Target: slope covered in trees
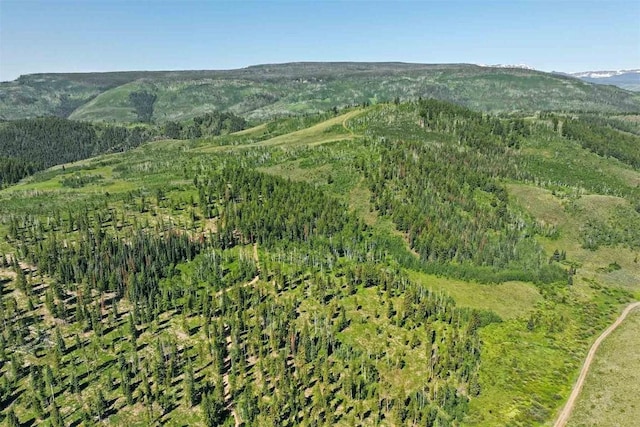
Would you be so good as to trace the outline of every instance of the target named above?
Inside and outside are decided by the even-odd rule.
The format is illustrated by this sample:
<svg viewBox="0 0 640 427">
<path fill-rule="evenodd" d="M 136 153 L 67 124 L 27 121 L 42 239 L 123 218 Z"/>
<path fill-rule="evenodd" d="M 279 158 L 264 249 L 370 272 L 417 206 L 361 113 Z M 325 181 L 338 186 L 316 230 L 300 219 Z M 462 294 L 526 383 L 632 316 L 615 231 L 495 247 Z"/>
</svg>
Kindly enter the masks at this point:
<svg viewBox="0 0 640 427">
<path fill-rule="evenodd" d="M 104 423 L 138 425 L 425 425 L 429 426 L 548 425 L 569 390 L 592 338 L 616 315 L 616 310 L 640 293 L 638 211 L 640 173 L 632 165 L 601 154 L 597 139 L 589 146 L 562 131 L 569 121 L 625 142 L 628 135 L 609 125 L 604 131 L 593 117 L 550 115 L 489 115 L 433 99 L 404 103 L 388 103 L 313 116 L 282 119 L 236 134 L 221 129 L 223 135 L 184 141 L 158 141 L 121 153 L 39 173 L 0 192 L 0 326 L 0 401 L 2 422 L 13 424 L 90 425 Z M 222 113 L 180 124 L 180 131 L 193 125 L 212 130 L 227 120 Z"/>
<path fill-rule="evenodd" d="M 263 120 L 285 115 L 326 111 L 332 107 L 389 101 L 397 97 L 406 101 L 429 97 L 462 104 L 475 109 L 490 111 L 526 111 L 549 110 L 636 112 L 640 110 L 640 95 L 614 87 L 587 83 L 572 77 L 529 70 L 484 67 L 466 64 L 347 63 L 299 63 L 260 65 L 236 70 L 210 71 L 132 72 L 25 75 L 13 82 L 0 83 L 0 119 L 29 118 L 48 115 L 56 115 L 80 120 L 130 122 L 152 120 L 156 122 L 181 121 L 216 110 L 232 112 L 249 119 Z M 144 102 L 136 106 L 136 100 Z"/>
<path fill-rule="evenodd" d="M 120 151 L 134 147 L 149 139 L 149 133 L 143 128 L 105 127 L 97 127 L 91 124 L 56 118 L 41 118 L 43 119 L 23 120 L 5 123 L 0 129 L 0 147 L 4 155 L 36 162 L 46 168 L 57 164 L 73 162 L 110 151 Z"/>
<path fill-rule="evenodd" d="M 640 136 L 617 131 L 601 124 L 591 122 L 588 118 L 581 120 L 566 120 L 562 128 L 563 135 L 578 142 L 584 147 L 602 156 L 610 156 L 630 165 L 637 169 L 640 168 L 640 155 L 638 148 L 640 145 Z"/>
<path fill-rule="evenodd" d="M 8 157 L 0 157 L 0 188 L 6 186 L 6 185 L 15 183 L 19 181 L 23 178 L 32 174 L 42 167 L 38 164 L 25 160 Z"/>
<path fill-rule="evenodd" d="M 126 151 L 160 136 L 176 139 L 183 139 L 213 136 L 242 130 L 246 125 L 246 120 L 232 114 L 213 112 L 197 117 L 185 123 L 168 122 L 166 126 L 135 126 L 131 127 L 94 124 L 53 117 L 12 121 L 0 123 L 0 187 L 17 181 L 38 171 L 55 165 L 73 162 L 95 156 L 99 154 Z"/>
<path fill-rule="evenodd" d="M 0 183 L 12 183 L 36 171 L 55 165 L 72 162 L 107 152 L 123 151 L 137 146 L 151 138 L 152 132 L 140 127 L 129 128 L 110 126 L 100 126 L 58 118 L 52 117 L 37 119 L 29 119 L 7 122 L 0 125 L 0 155 L 7 157 L 1 170 Z"/>
</svg>

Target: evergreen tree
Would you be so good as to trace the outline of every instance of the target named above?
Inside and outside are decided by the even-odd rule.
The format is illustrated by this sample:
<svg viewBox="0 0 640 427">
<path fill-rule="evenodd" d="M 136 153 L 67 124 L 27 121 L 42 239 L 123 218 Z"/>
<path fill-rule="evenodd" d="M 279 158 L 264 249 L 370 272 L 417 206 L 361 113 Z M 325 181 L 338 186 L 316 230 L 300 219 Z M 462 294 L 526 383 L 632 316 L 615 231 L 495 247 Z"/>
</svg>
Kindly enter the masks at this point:
<svg viewBox="0 0 640 427">
<path fill-rule="evenodd" d="M 56 327 L 55 331 L 56 339 L 56 349 L 59 353 L 61 355 L 65 354 L 66 350 L 66 346 L 63 338 L 60 332 L 60 329 Z"/>
<path fill-rule="evenodd" d="M 184 390 L 185 400 L 188 406 L 191 407 L 195 404 L 196 394 L 194 376 L 193 372 L 193 368 L 190 361 L 187 365 L 184 378 Z"/>
<path fill-rule="evenodd" d="M 221 425 L 225 418 L 224 403 L 224 399 L 221 400 L 219 394 L 215 392 L 205 393 L 201 401 L 201 405 L 203 413 L 205 424 L 208 427 L 213 427 Z"/>
<path fill-rule="evenodd" d="M 20 423 L 17 417 L 13 408 L 14 407 L 11 407 L 7 415 L 6 419 L 7 423 L 7 427 L 20 427 Z"/>
<path fill-rule="evenodd" d="M 91 413 L 101 421 L 103 418 L 107 409 L 107 402 L 104 396 L 103 392 L 100 387 L 97 392 L 94 396 L 90 403 L 91 407 Z"/>
<path fill-rule="evenodd" d="M 64 427 L 64 422 L 59 410 L 59 409 L 55 403 L 54 401 L 51 406 L 51 412 L 50 417 L 52 426 L 55 427 Z"/>
</svg>

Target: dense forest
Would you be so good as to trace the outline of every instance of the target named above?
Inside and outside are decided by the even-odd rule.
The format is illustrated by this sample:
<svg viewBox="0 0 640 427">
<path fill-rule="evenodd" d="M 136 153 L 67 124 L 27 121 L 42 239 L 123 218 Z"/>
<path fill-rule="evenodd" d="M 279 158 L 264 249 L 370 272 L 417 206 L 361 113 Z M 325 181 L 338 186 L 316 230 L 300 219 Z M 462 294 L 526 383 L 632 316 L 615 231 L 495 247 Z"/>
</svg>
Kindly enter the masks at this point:
<svg viewBox="0 0 640 427">
<path fill-rule="evenodd" d="M 36 171 L 60 164 L 73 162 L 104 153 L 122 151 L 136 147 L 142 143 L 150 140 L 153 134 L 151 130 L 141 127 L 130 128 L 115 126 L 101 126 L 54 117 L 49 118 L 29 119 L 7 122 L 0 125 L 0 154 L 13 160 L 3 164 L 0 182 L 5 183 L 12 183 Z"/>
<path fill-rule="evenodd" d="M 317 115 L 281 118 L 237 134 L 248 122 L 229 113 L 211 113 L 184 121 L 126 127 L 46 118 L 0 124 L 6 142 L 0 163 L 8 184 L 48 166 L 86 157 L 85 163 L 36 172 L 32 178 L 0 190 L 0 421 L 8 425 L 66 425 L 423 426 L 545 425 L 554 417 L 594 336 L 610 322 L 620 306 L 637 296 L 640 214 L 636 210 L 639 176 L 633 122 L 607 115 L 550 113 L 492 115 L 434 99 L 339 108 Z"/>
<path fill-rule="evenodd" d="M 0 187 L 17 182 L 21 179 L 38 171 L 56 165 L 73 162 L 101 154 L 125 151 L 136 147 L 143 143 L 159 138 L 187 139 L 214 136 L 241 130 L 246 127 L 246 121 L 234 114 L 213 112 L 197 117 L 185 123 L 171 122 L 163 126 L 135 126 L 129 127 L 113 125 L 94 124 L 55 117 L 19 120 L 0 123 Z M 141 103 L 147 98 L 142 97 L 136 102 Z"/>
<path fill-rule="evenodd" d="M 568 120 L 563 123 L 562 129 L 563 135 L 569 138 L 580 142 L 583 147 L 592 151 L 602 156 L 608 156 L 613 157 L 636 168 L 640 168 L 640 155 L 637 148 L 640 144 L 640 136 L 624 132 L 620 132 L 615 129 L 608 126 L 604 126 L 591 118 L 587 118 L 580 120 Z"/>
<path fill-rule="evenodd" d="M 25 177 L 30 175 L 43 168 L 38 164 L 30 161 L 8 157 L 0 157 L 0 188 L 19 181 Z"/>
<path fill-rule="evenodd" d="M 164 125 L 164 134 L 167 138 L 176 139 L 192 139 L 210 136 L 217 136 L 242 130 L 247 126 L 246 120 L 236 115 L 226 112 L 211 112 L 183 122 L 168 121 Z"/>
</svg>

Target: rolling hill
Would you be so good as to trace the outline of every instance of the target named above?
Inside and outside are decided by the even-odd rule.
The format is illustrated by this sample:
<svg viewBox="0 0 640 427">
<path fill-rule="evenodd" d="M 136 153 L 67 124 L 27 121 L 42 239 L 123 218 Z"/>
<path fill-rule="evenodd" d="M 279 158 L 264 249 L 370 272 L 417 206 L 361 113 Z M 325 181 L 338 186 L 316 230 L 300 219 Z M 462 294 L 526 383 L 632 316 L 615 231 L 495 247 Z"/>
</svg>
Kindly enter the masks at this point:
<svg viewBox="0 0 640 427">
<path fill-rule="evenodd" d="M 552 113 L 492 115 L 431 99 L 411 102 L 385 102 L 310 115 L 275 119 L 242 131 L 200 138 L 150 141 L 122 153 L 110 153 L 47 169 L 0 191 L 0 422 L 10 425 L 49 425 L 342 426 L 549 426 L 567 397 L 591 343 L 630 301 L 640 299 L 640 171 L 640 130 L 632 116 Z M 638 392 L 634 382 L 627 393 Z"/>
<path fill-rule="evenodd" d="M 434 98 L 454 102 L 478 110 L 500 112 L 550 110 L 633 112 L 640 111 L 640 95 L 613 87 L 590 84 L 571 77 L 517 68 L 496 68 L 465 64 L 352 63 L 291 63 L 253 66 L 236 70 L 206 71 L 131 72 L 25 75 L 12 82 L 0 82 L 0 118 L 7 120 L 52 115 L 87 121 L 133 122 L 138 119 L 131 104 L 130 93 L 149 93 L 155 95 L 151 119 L 156 122 L 188 119 L 215 110 L 233 112 L 251 120 L 264 120 L 284 115 L 321 112 L 336 107 L 401 99 Z"/>
</svg>

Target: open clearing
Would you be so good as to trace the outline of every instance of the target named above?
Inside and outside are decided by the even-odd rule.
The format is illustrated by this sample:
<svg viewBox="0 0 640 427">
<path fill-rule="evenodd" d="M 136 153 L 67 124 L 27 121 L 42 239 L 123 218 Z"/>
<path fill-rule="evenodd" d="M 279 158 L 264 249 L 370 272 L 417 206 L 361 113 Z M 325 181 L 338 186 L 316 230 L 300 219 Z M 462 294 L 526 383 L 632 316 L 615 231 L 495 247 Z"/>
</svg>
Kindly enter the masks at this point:
<svg viewBox="0 0 640 427">
<path fill-rule="evenodd" d="M 633 292 L 640 292 L 640 266 L 638 251 L 624 245 L 602 246 L 595 250 L 585 249 L 580 238 L 581 228 L 590 220 L 606 221 L 614 215 L 616 206 L 628 206 L 628 202 L 618 197 L 598 195 L 584 195 L 574 201 L 554 195 L 551 191 L 530 185 L 512 184 L 507 186 L 510 195 L 543 226 L 552 226 L 558 229 L 559 234 L 558 238 L 548 238 L 542 237 L 538 239 L 548 253 L 553 253 L 554 249 L 565 250 L 567 254 L 567 260 L 577 267 L 575 282 L 576 288 L 588 292 L 589 284 L 595 281 L 608 286 L 622 287 Z M 608 269 L 614 262 L 621 267 L 618 269 Z"/>
<path fill-rule="evenodd" d="M 500 284 L 483 284 L 473 283 L 431 275 L 413 271 L 409 271 L 410 278 L 435 291 L 440 291 L 454 298 L 458 306 L 478 309 L 491 310 L 498 314 L 502 319 L 511 319 L 523 316 L 530 312 L 542 298 L 534 285 L 522 282 L 508 282 Z"/>
<path fill-rule="evenodd" d="M 269 147 L 290 147 L 304 145 L 315 146 L 332 142 L 351 139 L 356 136 L 344 125 L 348 120 L 362 114 L 362 110 L 357 109 L 322 122 L 307 128 L 281 135 L 259 142 L 241 145 L 236 147 L 230 146 L 207 146 L 198 148 L 194 151 L 201 152 L 212 152 L 231 149 L 242 148 Z M 261 130 L 260 126 L 246 131 L 249 133 Z"/>
</svg>

